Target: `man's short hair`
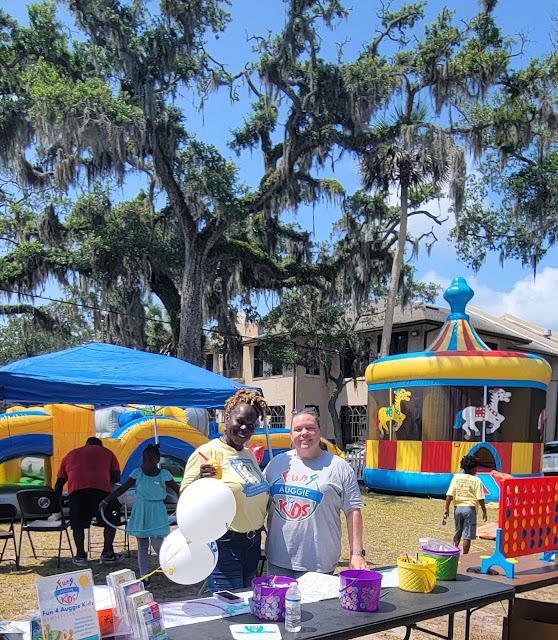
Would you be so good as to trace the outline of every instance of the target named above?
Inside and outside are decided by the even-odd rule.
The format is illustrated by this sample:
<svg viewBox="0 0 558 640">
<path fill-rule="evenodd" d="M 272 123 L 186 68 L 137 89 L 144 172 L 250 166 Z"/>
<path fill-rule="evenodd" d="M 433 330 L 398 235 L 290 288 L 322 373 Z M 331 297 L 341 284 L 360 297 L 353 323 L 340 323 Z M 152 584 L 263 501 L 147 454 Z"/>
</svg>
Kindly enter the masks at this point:
<svg viewBox="0 0 558 640">
<path fill-rule="evenodd" d="M 90 445 L 103 446 L 102 440 L 96 437 L 91 437 L 87 439 L 86 444 Z"/>
</svg>

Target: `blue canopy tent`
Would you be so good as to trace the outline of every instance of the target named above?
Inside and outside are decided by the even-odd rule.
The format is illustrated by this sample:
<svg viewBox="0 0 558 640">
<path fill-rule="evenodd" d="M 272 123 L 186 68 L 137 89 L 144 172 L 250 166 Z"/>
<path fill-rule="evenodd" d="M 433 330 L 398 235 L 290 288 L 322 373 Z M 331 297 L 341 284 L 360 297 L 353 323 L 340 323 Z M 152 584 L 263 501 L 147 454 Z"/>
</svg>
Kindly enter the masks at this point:
<svg viewBox="0 0 558 640">
<path fill-rule="evenodd" d="M 244 385 L 174 357 L 144 352 L 110 344 L 100 343 L 91 343 L 82 346 L 19 360 L 0 368 L 0 398 L 7 402 L 28 405 L 59 403 L 104 406 L 131 404 L 209 408 L 222 408 L 226 399 L 234 394 L 238 388 L 247 388 Z"/>
<path fill-rule="evenodd" d="M 0 398 L 6 402 L 25 405 L 60 404 L 107 406 L 133 404 L 160 406 L 178 406 L 196 408 L 222 408 L 226 400 L 240 388 L 252 388 L 176 358 L 104 343 L 91 343 L 82 346 L 19 360 L 0 368 Z M 267 421 L 264 417 L 264 426 L 270 458 L 272 451 Z M 154 410 L 155 441 L 158 441 L 156 414 Z"/>
</svg>

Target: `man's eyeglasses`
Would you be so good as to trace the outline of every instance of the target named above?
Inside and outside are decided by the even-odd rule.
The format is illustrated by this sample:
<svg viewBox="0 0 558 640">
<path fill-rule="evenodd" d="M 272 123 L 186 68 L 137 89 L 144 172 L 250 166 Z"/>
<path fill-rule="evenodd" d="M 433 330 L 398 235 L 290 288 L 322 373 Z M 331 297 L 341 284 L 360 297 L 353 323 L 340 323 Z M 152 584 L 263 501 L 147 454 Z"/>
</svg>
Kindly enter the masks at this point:
<svg viewBox="0 0 558 640">
<path fill-rule="evenodd" d="M 302 408 L 297 408 L 293 410 L 292 411 L 292 415 L 297 415 L 301 413 L 317 414 L 317 411 L 315 407 L 306 407 Z"/>
</svg>

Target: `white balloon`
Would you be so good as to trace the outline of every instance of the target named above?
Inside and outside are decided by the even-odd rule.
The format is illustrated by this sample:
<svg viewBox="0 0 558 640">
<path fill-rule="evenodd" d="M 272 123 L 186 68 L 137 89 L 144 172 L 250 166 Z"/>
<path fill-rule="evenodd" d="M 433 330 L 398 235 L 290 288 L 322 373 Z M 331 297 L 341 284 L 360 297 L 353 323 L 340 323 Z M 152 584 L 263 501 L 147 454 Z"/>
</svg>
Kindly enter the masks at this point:
<svg viewBox="0 0 558 640">
<path fill-rule="evenodd" d="M 233 492 L 224 482 L 211 478 L 203 478 L 193 482 L 182 492 L 178 504 L 176 514 L 178 527 L 188 542 L 205 543 L 216 540 L 225 534 L 236 514 L 236 502 Z"/>
<path fill-rule="evenodd" d="M 188 544 L 180 530 L 176 529 L 167 536 L 163 542 L 159 555 L 160 565 L 167 577 L 174 582 L 185 585 L 199 583 L 209 576 L 215 567 L 218 559 L 218 550 L 215 542 L 204 544 L 193 543 Z"/>
</svg>

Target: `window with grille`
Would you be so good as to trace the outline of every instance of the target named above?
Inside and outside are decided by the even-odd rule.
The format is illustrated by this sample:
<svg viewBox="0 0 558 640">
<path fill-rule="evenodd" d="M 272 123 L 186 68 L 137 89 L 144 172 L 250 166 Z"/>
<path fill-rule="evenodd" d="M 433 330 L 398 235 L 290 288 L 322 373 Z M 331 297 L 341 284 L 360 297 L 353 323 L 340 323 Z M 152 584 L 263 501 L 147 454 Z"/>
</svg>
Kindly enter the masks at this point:
<svg viewBox="0 0 558 640">
<path fill-rule="evenodd" d="M 269 428 L 285 428 L 285 405 L 278 405 L 269 407 L 270 413 L 268 417 Z"/>
<path fill-rule="evenodd" d="M 348 406 L 346 405 L 341 407 L 340 416 L 344 443 L 349 444 L 358 442 L 362 442 L 366 440 L 367 426 L 367 405 L 360 405 Z"/>
</svg>

